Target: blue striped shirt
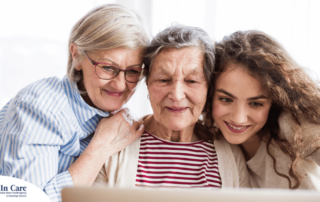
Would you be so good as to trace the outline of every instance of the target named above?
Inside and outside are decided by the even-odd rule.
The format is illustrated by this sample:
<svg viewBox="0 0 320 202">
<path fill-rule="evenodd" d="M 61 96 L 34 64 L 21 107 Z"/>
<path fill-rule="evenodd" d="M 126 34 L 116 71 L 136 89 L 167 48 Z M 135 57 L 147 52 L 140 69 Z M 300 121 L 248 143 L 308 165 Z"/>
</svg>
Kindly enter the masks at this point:
<svg viewBox="0 0 320 202">
<path fill-rule="evenodd" d="M 22 179 L 30 182 L 36 185 L 43 190 L 49 196 L 52 201 L 61 201 L 60 193 L 62 188 L 68 186 L 72 186 L 73 182 L 70 174 L 68 170 L 69 166 L 75 161 L 88 145 L 91 139 L 90 134 L 93 134 L 101 118 L 109 116 L 108 113 L 92 107 L 87 104 L 76 89 L 76 85 L 70 82 L 66 76 L 62 79 L 52 77 L 35 82 L 21 90 L 0 112 L 0 175 L 10 176 Z"/>
</svg>

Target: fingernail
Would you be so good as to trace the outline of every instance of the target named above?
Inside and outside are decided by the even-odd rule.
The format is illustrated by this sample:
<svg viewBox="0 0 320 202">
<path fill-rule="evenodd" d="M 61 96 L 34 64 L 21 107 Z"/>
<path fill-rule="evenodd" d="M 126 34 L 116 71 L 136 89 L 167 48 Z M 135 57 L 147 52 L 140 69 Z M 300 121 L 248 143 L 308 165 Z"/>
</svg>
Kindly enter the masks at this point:
<svg viewBox="0 0 320 202">
<path fill-rule="evenodd" d="M 142 124 L 141 124 L 138 130 L 143 130 L 141 129 L 145 126 Z"/>
<path fill-rule="evenodd" d="M 115 114 L 119 111 L 121 110 L 115 110 L 117 111 L 109 112 L 114 115 Z"/>
</svg>

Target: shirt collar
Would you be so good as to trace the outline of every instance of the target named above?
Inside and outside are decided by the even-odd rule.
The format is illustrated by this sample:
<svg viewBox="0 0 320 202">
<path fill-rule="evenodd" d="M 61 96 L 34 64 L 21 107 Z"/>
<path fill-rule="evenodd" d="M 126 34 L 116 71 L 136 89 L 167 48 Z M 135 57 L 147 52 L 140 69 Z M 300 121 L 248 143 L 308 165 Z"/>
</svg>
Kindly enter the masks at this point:
<svg viewBox="0 0 320 202">
<path fill-rule="evenodd" d="M 79 121 L 83 124 L 85 123 L 93 117 L 95 116 L 104 117 L 108 117 L 109 113 L 96 108 L 92 107 L 86 103 L 80 94 L 77 86 L 75 82 L 70 82 L 66 75 L 63 79 L 64 86 L 67 93 L 68 98 L 69 102 L 71 105 L 75 115 L 78 120 Z"/>
</svg>

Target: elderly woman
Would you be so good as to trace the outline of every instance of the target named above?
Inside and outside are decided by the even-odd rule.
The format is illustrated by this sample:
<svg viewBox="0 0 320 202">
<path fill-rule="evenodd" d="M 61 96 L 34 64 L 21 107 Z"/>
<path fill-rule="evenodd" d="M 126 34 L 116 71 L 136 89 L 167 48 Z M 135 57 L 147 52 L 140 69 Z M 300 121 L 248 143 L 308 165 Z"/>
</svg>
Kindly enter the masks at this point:
<svg viewBox="0 0 320 202">
<path fill-rule="evenodd" d="M 109 112 L 113 112 L 120 109 L 130 98 L 134 92 L 137 84 L 144 76 L 144 69 L 142 63 L 144 51 L 149 42 L 147 35 L 138 17 L 131 11 L 119 5 L 106 5 L 94 9 L 77 22 L 72 30 L 69 42 L 68 76 L 61 80 L 54 77 L 38 81 L 22 89 L 0 112 L 0 175 L 16 177 L 31 182 L 45 191 L 53 201 L 60 201 L 60 192 L 63 187 L 75 185 L 91 185 L 103 164 L 111 154 L 119 151 L 132 142 L 142 134 L 144 126 L 131 120 L 127 110 L 122 110 L 110 118 L 102 119 L 110 116 Z"/>
<path fill-rule="evenodd" d="M 230 145 L 223 139 L 213 141 L 212 135 L 204 127 L 202 122 L 199 118 L 203 111 L 206 101 L 208 86 L 211 81 L 210 75 L 213 71 L 214 63 L 214 46 L 208 35 L 201 28 L 189 27 L 178 25 L 174 25 L 161 32 L 152 40 L 145 57 L 145 63 L 149 70 L 146 80 L 149 93 L 149 97 L 154 114 L 144 117 L 145 131 L 141 138 L 137 140 L 120 152 L 108 159 L 97 177 L 95 184 L 126 188 L 141 187 L 170 187 L 213 188 L 249 186 L 244 159 L 239 149 Z"/>
</svg>

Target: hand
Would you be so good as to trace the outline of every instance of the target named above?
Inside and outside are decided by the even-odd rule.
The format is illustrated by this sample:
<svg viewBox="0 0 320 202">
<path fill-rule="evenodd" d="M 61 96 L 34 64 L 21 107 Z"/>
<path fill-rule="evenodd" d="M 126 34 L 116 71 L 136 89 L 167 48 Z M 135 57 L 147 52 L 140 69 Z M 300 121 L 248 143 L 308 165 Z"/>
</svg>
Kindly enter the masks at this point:
<svg viewBox="0 0 320 202">
<path fill-rule="evenodd" d="M 102 119 L 98 125 L 92 140 L 90 144 L 92 143 L 101 151 L 104 156 L 110 156 L 115 153 L 123 149 L 130 144 L 139 137 L 141 136 L 144 130 L 144 125 L 141 123 L 139 123 L 133 119 L 128 109 L 122 109 L 115 114 L 110 117 Z"/>
<path fill-rule="evenodd" d="M 98 125 L 94 135 L 90 143 L 84 151 L 79 157 L 68 169 L 73 181 L 74 185 L 82 185 L 91 186 L 93 182 L 96 178 L 100 169 L 108 158 L 115 153 L 123 149 L 130 144 L 136 139 L 141 136 L 144 130 L 144 125 L 134 120 L 133 119 L 128 109 L 123 109 L 118 112 L 110 117 L 102 119 Z"/>
</svg>

